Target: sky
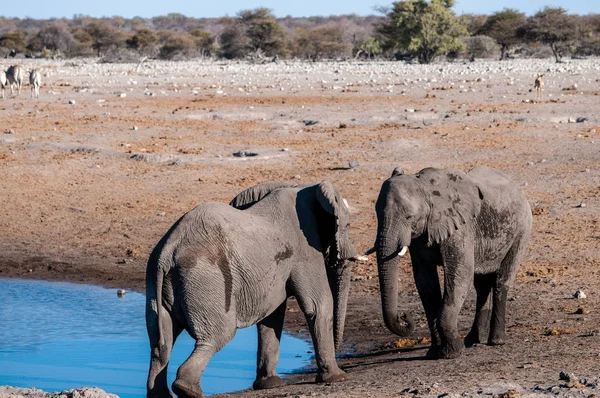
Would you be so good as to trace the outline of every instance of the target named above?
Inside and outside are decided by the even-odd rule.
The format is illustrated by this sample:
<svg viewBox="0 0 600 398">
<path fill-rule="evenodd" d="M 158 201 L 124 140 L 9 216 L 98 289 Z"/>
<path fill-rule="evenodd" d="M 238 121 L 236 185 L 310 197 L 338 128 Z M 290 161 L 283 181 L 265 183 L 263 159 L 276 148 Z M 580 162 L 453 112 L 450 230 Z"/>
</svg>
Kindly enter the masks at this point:
<svg viewBox="0 0 600 398">
<path fill-rule="evenodd" d="M 323 16 L 349 14 L 366 15 L 377 15 L 375 7 L 391 5 L 392 1 L 378 0 L 256 0 L 247 1 L 239 0 L 167 0 L 91 0 L 27 0 L 24 4 L 19 1 L 0 0 L 2 4 L 0 8 L 0 16 L 41 19 L 67 17 L 72 18 L 74 14 L 82 14 L 97 17 L 118 15 L 128 18 L 136 16 L 149 17 L 177 13 L 192 17 L 212 17 L 233 16 L 240 10 L 261 7 L 270 8 L 277 17 L 294 16 Z M 600 0 L 457 0 L 453 10 L 459 15 L 465 13 L 489 14 L 507 8 L 515 8 L 529 15 L 533 14 L 545 6 L 559 6 L 567 9 L 569 13 L 577 14 L 600 13 Z"/>
</svg>

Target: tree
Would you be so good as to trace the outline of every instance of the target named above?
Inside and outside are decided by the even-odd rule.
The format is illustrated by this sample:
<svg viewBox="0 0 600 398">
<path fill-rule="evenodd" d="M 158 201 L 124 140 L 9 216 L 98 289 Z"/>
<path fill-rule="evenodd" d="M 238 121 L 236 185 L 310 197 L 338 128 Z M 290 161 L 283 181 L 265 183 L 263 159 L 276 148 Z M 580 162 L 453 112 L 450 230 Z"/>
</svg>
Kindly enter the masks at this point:
<svg viewBox="0 0 600 398">
<path fill-rule="evenodd" d="M 25 50 L 26 41 L 24 32 L 21 30 L 16 30 L 14 31 L 8 32 L 0 36 L 0 49 L 3 49 L 2 52 L 8 54 L 14 54 L 22 52 Z"/>
<path fill-rule="evenodd" d="M 236 18 L 226 18 L 222 20 L 227 26 L 222 33 L 220 39 L 223 55 L 227 58 L 237 58 L 245 56 L 252 52 L 259 53 L 263 53 L 268 56 L 278 55 L 283 51 L 285 35 L 283 28 L 279 24 L 269 9 L 265 8 L 257 8 L 253 10 L 243 10 L 238 13 Z"/>
<path fill-rule="evenodd" d="M 50 22 L 41 27 L 37 34 L 31 39 L 28 45 L 28 48 L 33 51 L 42 51 L 46 50 L 53 54 L 59 54 L 63 52 L 69 51 L 74 41 L 73 37 L 66 24 L 62 22 L 54 21 L 55 22 Z"/>
<path fill-rule="evenodd" d="M 331 58 L 348 55 L 350 48 L 350 44 L 344 41 L 344 31 L 338 26 L 332 25 L 328 25 L 306 30 L 307 29 L 297 28 L 297 37 L 295 41 L 293 55 L 314 60 L 322 58 Z"/>
<path fill-rule="evenodd" d="M 161 47 L 159 53 L 159 57 L 163 59 L 174 59 L 190 57 L 194 52 L 195 48 L 195 43 L 192 37 L 186 32 L 168 32 L 165 36 L 163 45 Z"/>
<path fill-rule="evenodd" d="M 480 34 L 482 28 L 485 24 L 488 18 L 488 15 L 476 14 L 463 14 L 458 17 L 462 25 L 466 28 L 469 35 L 474 36 Z"/>
<path fill-rule="evenodd" d="M 85 26 L 84 29 L 92 39 L 92 43 L 91 47 L 97 52 L 97 56 L 99 57 L 110 49 L 115 49 L 124 41 L 121 32 L 116 27 L 104 21 L 92 21 Z"/>
<path fill-rule="evenodd" d="M 520 31 L 520 35 L 529 41 L 535 41 L 543 43 L 550 47 L 554 55 L 557 62 L 561 62 L 563 57 L 570 49 L 573 44 L 576 34 L 576 25 L 573 17 L 567 14 L 565 9 L 558 7 L 546 7 L 528 19 L 526 23 Z"/>
<path fill-rule="evenodd" d="M 222 56 L 227 59 L 242 58 L 249 54 L 251 50 L 251 44 L 249 39 L 246 35 L 245 27 L 233 18 L 223 18 L 221 21 L 225 26 L 219 38 Z"/>
<path fill-rule="evenodd" d="M 125 41 L 128 47 L 138 52 L 141 56 L 146 57 L 150 57 L 155 55 L 158 47 L 158 36 L 152 31 L 148 29 L 140 29 L 130 38 Z"/>
<path fill-rule="evenodd" d="M 589 56 L 593 55 L 595 56 L 600 55 L 600 14 L 592 14 L 584 16 L 577 17 L 576 50 L 575 54 L 579 56 Z"/>
<path fill-rule="evenodd" d="M 525 23 L 526 21 L 525 14 L 513 9 L 506 8 L 502 11 L 499 11 L 488 17 L 486 22 L 481 28 L 479 33 L 493 38 L 500 45 L 501 55 L 500 60 L 505 59 L 509 49 L 520 42 L 519 32 Z"/>
<path fill-rule="evenodd" d="M 357 58 L 362 55 L 368 59 L 373 58 L 381 54 L 381 45 L 378 39 L 373 37 L 369 37 L 359 43 L 355 48 L 356 53 L 355 58 Z"/>
<path fill-rule="evenodd" d="M 215 37 L 210 33 L 199 28 L 195 28 L 189 32 L 193 39 L 196 45 L 196 47 L 201 56 L 208 56 L 212 54 L 214 50 L 215 42 Z"/>
<path fill-rule="evenodd" d="M 464 49 L 464 44 L 460 38 L 469 34 L 465 28 L 456 17 L 451 8 L 454 4 L 454 0 L 409 0 L 394 2 L 387 15 L 389 20 L 379 27 L 378 32 L 386 38 L 388 49 L 406 51 L 416 56 L 420 63 L 430 63 L 437 55 Z"/>
</svg>

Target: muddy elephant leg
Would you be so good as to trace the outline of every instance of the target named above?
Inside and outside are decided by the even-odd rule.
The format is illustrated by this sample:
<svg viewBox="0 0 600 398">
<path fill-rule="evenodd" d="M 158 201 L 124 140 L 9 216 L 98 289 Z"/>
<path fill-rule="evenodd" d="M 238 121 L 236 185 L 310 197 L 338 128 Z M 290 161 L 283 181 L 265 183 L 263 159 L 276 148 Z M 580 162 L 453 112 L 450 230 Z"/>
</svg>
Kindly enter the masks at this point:
<svg viewBox="0 0 600 398">
<path fill-rule="evenodd" d="M 258 331 L 257 375 L 253 385 L 253 389 L 266 389 L 280 387 L 286 384 L 277 374 L 276 369 L 280 352 L 280 342 L 287 303 L 287 299 L 271 314 L 263 320 L 257 325 Z"/>
<path fill-rule="evenodd" d="M 431 358 L 436 358 L 439 350 L 440 339 L 436 324 L 439 316 L 442 305 L 442 299 L 436 262 L 433 254 L 429 252 L 411 251 L 411 257 L 415 282 L 426 316 L 431 335 L 431 347 L 427 352 L 426 357 Z"/>
<path fill-rule="evenodd" d="M 158 318 L 155 318 L 156 323 L 148 327 L 148 333 L 150 338 L 151 352 L 150 368 L 147 383 L 147 397 L 172 397 L 168 388 L 167 373 L 167 369 L 172 349 L 176 339 L 182 331 L 182 327 L 171 315 L 165 308 L 161 309 L 160 325 L 158 325 Z M 159 327 L 162 333 L 163 345 L 160 344 L 159 330 L 154 326 Z"/>
<path fill-rule="evenodd" d="M 440 336 L 441 345 L 439 354 L 440 358 L 449 359 L 459 357 L 464 348 L 464 344 L 459 335 L 458 330 L 458 316 L 470 288 L 473 282 L 474 270 L 474 253 L 471 246 L 463 243 L 456 245 L 444 245 L 441 250 L 444 263 L 444 292 L 442 309 L 438 321 L 438 329 Z"/>
<path fill-rule="evenodd" d="M 496 274 L 488 274 L 484 275 L 474 275 L 474 284 L 477 296 L 476 303 L 476 312 L 474 322 L 470 331 L 464 341 L 465 346 L 470 347 L 476 344 L 487 342 L 489 336 L 492 306 L 492 295 L 490 294 L 495 284 L 496 278 Z"/>
<path fill-rule="evenodd" d="M 528 236 L 517 241 L 511 248 L 503 260 L 499 271 L 496 277 L 496 281 L 494 288 L 492 313 L 488 343 L 490 345 L 501 345 L 505 344 L 507 339 L 505 329 L 505 321 L 507 297 L 508 292 L 514 281 L 517 273 L 518 266 L 524 255 L 527 240 Z"/>
<path fill-rule="evenodd" d="M 311 278 L 321 278 L 324 287 L 320 288 L 313 286 L 315 282 L 307 283 L 297 283 L 295 296 L 301 309 L 305 315 L 313 343 L 318 371 L 316 382 L 332 382 L 344 380 L 346 374 L 338 367 L 335 357 L 335 349 L 333 335 L 333 300 L 328 287 L 327 277 L 325 274 L 321 275 L 311 275 Z"/>
</svg>

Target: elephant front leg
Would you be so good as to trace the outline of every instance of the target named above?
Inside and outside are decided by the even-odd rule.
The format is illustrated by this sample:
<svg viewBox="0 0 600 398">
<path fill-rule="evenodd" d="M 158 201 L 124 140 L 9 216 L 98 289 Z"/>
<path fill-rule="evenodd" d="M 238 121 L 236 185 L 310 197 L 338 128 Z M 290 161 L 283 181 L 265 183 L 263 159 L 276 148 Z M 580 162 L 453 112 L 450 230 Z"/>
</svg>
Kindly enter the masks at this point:
<svg viewBox="0 0 600 398">
<path fill-rule="evenodd" d="M 282 332 L 287 301 L 284 301 L 274 312 L 257 324 L 258 332 L 257 374 L 256 379 L 253 384 L 253 389 L 269 389 L 284 386 L 286 383 L 277 375 L 276 370 L 280 352 L 280 341 Z"/>
<path fill-rule="evenodd" d="M 437 358 L 439 349 L 440 339 L 436 324 L 442 304 L 442 299 L 436 262 L 431 253 L 423 253 L 415 251 L 411 251 L 411 256 L 413 268 L 413 273 L 418 292 L 424 308 L 431 335 L 431 346 L 426 355 L 427 358 Z"/>
<path fill-rule="evenodd" d="M 490 294 L 496 280 L 496 274 L 489 274 L 485 275 L 474 275 L 474 284 L 477 296 L 476 303 L 476 312 L 474 322 L 470 331 L 464 340 L 465 346 L 470 347 L 476 344 L 487 342 L 490 329 L 490 322 L 492 313 L 492 295 Z"/>
<path fill-rule="evenodd" d="M 320 296 L 316 297 L 298 293 L 296 297 L 300 306 L 306 317 L 309 330 L 311 334 L 313 343 L 318 371 L 316 382 L 323 383 L 340 381 L 345 379 L 346 373 L 339 369 L 335 357 L 335 349 L 333 335 L 333 300 L 331 296 L 326 293 L 320 293 Z M 328 290 L 322 289 L 323 292 Z"/>
<path fill-rule="evenodd" d="M 474 271 L 474 259 L 472 247 L 465 247 L 464 242 L 456 246 L 446 246 L 442 248 L 442 255 L 444 262 L 444 289 L 443 304 L 438 323 L 438 330 L 440 335 L 441 343 L 439 354 L 440 358 L 449 359 L 459 357 L 464 348 L 464 344 L 458 333 L 458 316 L 473 281 Z"/>
</svg>

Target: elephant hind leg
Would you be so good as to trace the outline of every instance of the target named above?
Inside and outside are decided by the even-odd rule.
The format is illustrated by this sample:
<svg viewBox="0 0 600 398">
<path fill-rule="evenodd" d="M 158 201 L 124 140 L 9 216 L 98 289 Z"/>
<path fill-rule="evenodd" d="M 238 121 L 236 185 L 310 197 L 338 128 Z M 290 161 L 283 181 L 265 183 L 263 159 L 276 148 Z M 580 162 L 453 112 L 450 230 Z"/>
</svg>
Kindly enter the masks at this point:
<svg viewBox="0 0 600 398">
<path fill-rule="evenodd" d="M 491 316 L 492 314 L 492 295 L 490 294 L 495 284 L 496 278 L 496 274 L 488 274 L 484 275 L 474 275 L 474 284 L 476 291 L 477 298 L 476 301 L 476 312 L 474 322 L 470 331 L 465 338 L 464 343 L 466 347 L 470 347 L 475 344 L 479 344 L 483 342 L 487 342 L 489 336 Z"/>
<path fill-rule="evenodd" d="M 160 398 L 163 397 L 171 397 L 168 386 L 167 375 L 167 369 L 172 349 L 176 339 L 184 328 L 172 318 L 171 314 L 163 307 L 161 311 L 160 324 L 159 326 L 157 313 L 152 311 L 146 315 L 148 316 L 147 326 L 151 349 L 150 368 L 147 383 L 147 396 Z M 160 339 L 160 334 L 162 334 L 162 345 Z"/>
<path fill-rule="evenodd" d="M 489 345 L 504 345 L 507 339 L 505 329 L 505 325 L 506 305 L 508 292 L 514 281 L 517 272 L 518 266 L 524 255 L 528 236 L 516 241 L 511 248 L 503 260 L 494 285 L 493 304 L 489 337 L 488 342 Z"/>
<path fill-rule="evenodd" d="M 280 342 L 284 321 L 287 299 L 270 315 L 257 324 L 258 332 L 257 374 L 256 379 L 253 384 L 253 389 L 267 389 L 280 387 L 286 384 L 277 374 L 276 369 L 280 351 Z"/>
<path fill-rule="evenodd" d="M 179 397 L 191 397 L 195 398 L 204 397 L 200 383 L 201 377 L 211 357 L 225 346 L 234 336 L 237 328 L 235 311 L 226 312 L 222 309 L 215 308 L 215 303 L 198 294 L 183 296 L 181 309 L 187 325 L 186 329 L 195 341 L 194 349 L 188 358 L 178 369 L 176 379 L 172 385 L 173 392 Z"/>
</svg>

